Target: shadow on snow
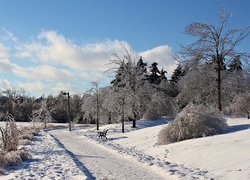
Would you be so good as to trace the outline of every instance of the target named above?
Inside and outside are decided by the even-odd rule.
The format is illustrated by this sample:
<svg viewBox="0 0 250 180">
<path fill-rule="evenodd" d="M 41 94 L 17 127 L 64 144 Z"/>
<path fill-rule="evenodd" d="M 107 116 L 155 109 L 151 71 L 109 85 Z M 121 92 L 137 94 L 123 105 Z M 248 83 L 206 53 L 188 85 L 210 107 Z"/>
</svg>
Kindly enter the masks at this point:
<svg viewBox="0 0 250 180">
<path fill-rule="evenodd" d="M 66 150 L 67 153 L 71 156 L 73 160 L 82 172 L 86 175 L 88 180 L 95 180 L 96 178 L 92 176 L 92 175 L 88 170 L 79 160 L 76 155 L 71 152 L 72 151 L 67 150 L 64 146 L 56 137 L 51 134 L 50 134 L 55 140 L 58 144 L 59 146 Z"/>
<path fill-rule="evenodd" d="M 229 126 L 229 128 L 223 132 L 225 133 L 223 134 L 227 134 L 236 132 L 248 129 L 250 128 L 250 124 L 240 124 L 242 125 L 237 125 Z"/>
</svg>

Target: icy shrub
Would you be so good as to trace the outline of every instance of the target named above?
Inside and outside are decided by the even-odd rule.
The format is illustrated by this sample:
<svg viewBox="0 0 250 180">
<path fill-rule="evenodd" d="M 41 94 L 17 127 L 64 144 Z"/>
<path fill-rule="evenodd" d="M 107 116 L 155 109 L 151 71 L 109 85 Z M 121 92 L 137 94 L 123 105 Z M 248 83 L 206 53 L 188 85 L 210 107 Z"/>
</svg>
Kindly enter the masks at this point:
<svg viewBox="0 0 250 180">
<path fill-rule="evenodd" d="M 31 127 L 33 128 L 29 128 L 29 131 L 34 135 L 32 136 L 37 136 L 39 133 L 41 129 L 42 128 L 35 127 Z"/>
<path fill-rule="evenodd" d="M 153 120 L 159 118 L 160 116 L 158 112 L 152 108 L 149 108 L 143 116 L 144 119 L 149 120 Z"/>
<path fill-rule="evenodd" d="M 3 174 L 4 174 L 4 170 L 2 166 L 0 166 L 0 175 Z"/>
<path fill-rule="evenodd" d="M 1 138 L 2 142 L 2 147 L 6 152 L 14 150 L 17 150 L 18 142 L 18 138 L 19 132 L 17 128 L 16 124 L 13 117 L 9 114 L 7 114 L 4 120 L 5 122 L 5 127 L 0 127 Z"/>
<path fill-rule="evenodd" d="M 17 153 L 23 161 L 27 160 L 32 158 L 31 154 L 25 150 L 21 149 L 22 150 L 17 150 Z"/>
<path fill-rule="evenodd" d="M 2 161 L 3 165 L 8 166 L 16 166 L 22 164 L 22 160 L 19 154 L 15 151 L 11 151 L 9 152 L 3 156 L 3 157 Z"/>
<path fill-rule="evenodd" d="M 39 133 L 41 128 L 33 127 L 23 127 L 19 130 L 20 132 L 19 140 L 20 139 L 27 139 L 32 140 L 35 135 L 36 137 Z"/>
<path fill-rule="evenodd" d="M 20 144 L 18 145 L 30 145 L 31 143 L 31 141 L 27 139 L 19 139 L 18 143 Z"/>
<path fill-rule="evenodd" d="M 17 166 L 22 164 L 22 161 L 24 161 L 32 158 L 31 154 L 25 150 L 23 149 L 19 149 L 21 150 L 12 151 L 5 153 L 7 154 L 1 153 L 0 158 L 1 166 Z"/>
<path fill-rule="evenodd" d="M 180 112 L 176 117 L 174 121 L 170 122 L 168 126 L 164 127 L 159 133 L 158 136 L 157 145 L 160 145 L 167 144 L 184 140 L 189 139 L 196 138 L 213 135 L 221 133 L 227 128 L 227 124 L 225 119 L 222 116 L 221 112 L 214 108 L 210 106 L 208 106 L 200 105 L 196 106 L 192 104 L 190 105 L 189 105 Z"/>
<path fill-rule="evenodd" d="M 32 140 L 34 136 L 33 135 L 32 133 L 24 133 L 26 134 L 21 134 L 19 137 L 19 139 L 23 139 Z"/>
</svg>

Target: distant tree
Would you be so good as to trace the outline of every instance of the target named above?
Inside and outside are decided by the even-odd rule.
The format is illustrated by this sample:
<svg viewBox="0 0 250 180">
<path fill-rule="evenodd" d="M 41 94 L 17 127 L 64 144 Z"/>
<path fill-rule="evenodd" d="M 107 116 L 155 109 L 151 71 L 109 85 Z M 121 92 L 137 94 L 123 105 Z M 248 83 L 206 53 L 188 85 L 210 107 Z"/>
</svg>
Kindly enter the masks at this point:
<svg viewBox="0 0 250 180">
<path fill-rule="evenodd" d="M 40 108 L 36 110 L 34 110 L 32 111 L 32 115 L 31 120 L 33 123 L 40 122 L 44 123 L 44 127 L 47 128 L 47 124 L 52 122 L 52 118 L 49 110 L 47 106 L 47 102 L 48 101 L 44 100 L 40 102 Z"/>
<path fill-rule="evenodd" d="M 82 97 L 80 95 L 74 94 L 70 100 L 71 104 L 70 102 L 71 112 L 72 118 L 70 119 L 73 119 L 73 122 L 78 123 L 78 122 L 83 120 L 83 112 L 80 110 L 82 110 L 82 106 L 83 102 Z"/>
<path fill-rule="evenodd" d="M 167 77 L 164 75 L 168 72 L 166 71 L 162 68 L 160 72 L 160 81 L 165 80 L 167 80 Z"/>
<path fill-rule="evenodd" d="M 157 118 L 161 116 L 168 115 L 173 115 L 175 111 L 175 107 L 173 98 L 177 95 L 176 88 L 171 85 L 168 81 L 165 75 L 168 72 L 163 69 L 159 70 L 155 61 L 150 67 L 149 73 L 147 73 L 147 63 L 144 63 L 141 56 L 136 63 L 130 52 L 125 48 L 125 53 L 121 56 L 114 54 L 114 58 L 111 60 L 111 64 L 117 67 L 110 70 L 115 74 L 115 79 L 111 82 L 112 86 L 111 88 L 112 92 L 109 100 L 104 103 L 111 109 L 107 111 L 112 117 L 112 119 L 117 118 L 121 119 L 123 128 L 124 121 L 133 121 L 133 127 L 136 127 L 136 119 L 144 118 L 151 119 L 155 117 Z"/>
<path fill-rule="evenodd" d="M 148 79 L 150 83 L 159 84 L 161 80 L 160 76 L 161 74 L 161 73 L 158 68 L 157 65 L 159 64 L 155 62 L 153 62 L 149 68 L 150 68 L 150 74 L 148 75 Z M 165 74 L 164 72 L 163 76 Z"/>
<path fill-rule="evenodd" d="M 181 76 L 185 75 L 184 74 L 183 69 L 181 65 L 182 64 L 178 64 L 178 65 L 175 70 L 174 70 L 170 80 L 171 81 L 169 82 L 176 83 L 180 80 Z"/>
<path fill-rule="evenodd" d="M 0 92 L 0 103 L 1 103 L 0 107 L 0 111 L 2 114 L 11 113 L 13 117 L 14 117 L 16 121 L 28 121 L 28 117 L 31 115 L 32 111 L 33 98 L 28 96 L 26 92 L 25 91 L 21 89 L 17 89 L 13 87 L 12 89 L 2 90 Z"/>
<path fill-rule="evenodd" d="M 55 122 L 61 123 L 65 123 L 68 122 L 68 118 L 67 111 L 68 113 L 67 106 L 67 99 L 63 96 L 60 94 L 56 96 L 48 96 L 47 99 L 47 107 L 48 109 L 51 113 L 51 115 Z M 36 107 L 38 104 L 38 108 L 36 108 L 37 110 L 40 106 L 39 107 L 39 102 L 36 102 Z M 71 102 L 71 97 L 70 100 Z"/>
<path fill-rule="evenodd" d="M 95 107 L 96 111 L 96 120 L 97 130 L 99 130 L 99 117 L 100 107 L 99 92 L 99 81 L 94 81 L 96 82 L 91 82 L 93 89 L 92 87 L 91 91 L 94 92 L 96 104 L 96 109 Z"/>
<path fill-rule="evenodd" d="M 242 29 L 226 29 L 227 23 L 228 25 L 228 20 L 231 15 L 229 14 L 225 14 L 223 10 L 219 13 L 220 21 L 218 26 L 211 24 L 200 23 L 196 22 L 192 23 L 185 27 L 185 33 L 190 36 L 198 39 L 189 45 L 186 46 L 182 45 L 181 48 L 182 49 L 179 54 L 179 58 L 193 61 L 194 66 L 196 61 L 203 62 L 210 61 L 212 58 L 215 62 L 216 66 L 215 68 L 217 76 L 216 80 L 217 84 L 217 105 L 219 110 L 222 111 L 221 98 L 221 94 L 222 90 L 221 85 L 221 72 L 226 60 L 226 62 L 230 62 L 235 56 L 239 56 L 246 61 L 249 56 L 249 53 L 241 53 L 236 51 L 236 46 L 249 35 L 249 27 Z"/>
<path fill-rule="evenodd" d="M 13 103 L 13 114 L 15 115 L 16 121 L 29 121 L 29 117 L 31 116 L 33 108 L 33 101 L 32 99 L 34 98 L 29 98 L 27 97 L 22 99 L 22 102 L 19 102 Z"/>
<path fill-rule="evenodd" d="M 237 56 L 230 62 L 229 67 L 229 71 L 232 72 L 237 71 L 241 71 L 242 69 L 242 64 L 240 60 L 240 56 L 239 55 Z"/>
<path fill-rule="evenodd" d="M 135 101 L 137 100 L 139 96 L 138 94 L 138 90 L 143 83 L 144 83 L 146 71 L 146 62 L 145 64 L 140 56 L 140 58 L 137 63 L 135 61 L 128 49 L 124 48 L 125 53 L 124 53 L 122 57 L 117 54 L 113 54 L 113 59 L 109 62 L 114 66 L 119 66 L 108 70 L 114 73 L 116 73 L 115 79 L 111 82 L 113 90 L 116 95 L 115 97 L 119 97 L 122 99 L 122 103 L 118 103 L 118 107 L 123 108 L 125 102 L 129 102 L 128 105 L 130 105 L 130 111 L 126 113 L 127 117 L 120 117 L 129 119 L 133 121 L 133 127 L 136 127 L 136 118 L 137 120 L 139 114 L 137 110 L 139 105 L 139 101 Z M 123 114 L 123 111 L 119 111 L 119 112 Z M 120 92 L 120 95 L 116 94 Z"/>
<path fill-rule="evenodd" d="M 244 115 L 246 114 L 249 120 L 250 118 L 250 94 L 248 93 L 244 93 L 242 94 L 237 94 L 234 98 L 232 103 L 230 107 L 232 110 L 233 114 L 238 115 Z"/>
<path fill-rule="evenodd" d="M 137 63 L 137 69 L 139 72 L 139 74 L 146 74 L 147 72 L 147 63 L 144 63 L 142 58 L 141 56 Z"/>
<path fill-rule="evenodd" d="M 83 111 L 84 117 L 83 115 L 84 122 L 89 123 L 96 123 L 95 114 L 96 116 L 96 100 L 94 95 L 88 90 L 88 91 L 84 93 L 83 98 L 82 113 Z"/>
<path fill-rule="evenodd" d="M 111 84 L 113 84 L 113 86 L 120 87 L 124 87 L 126 84 L 125 80 L 124 82 L 125 77 L 126 79 L 124 71 L 126 71 L 127 66 L 126 68 L 126 66 L 129 64 L 126 65 L 123 61 L 118 63 L 119 66 L 117 70 L 116 71 L 115 79 L 112 81 L 111 80 Z"/>
<path fill-rule="evenodd" d="M 112 104 L 112 102 L 111 100 L 114 92 L 113 91 L 111 86 L 107 86 L 99 89 L 99 98 L 100 106 L 99 111 L 100 123 L 106 124 L 117 123 L 117 117 L 115 116 L 113 116 L 111 104 Z"/>
<path fill-rule="evenodd" d="M 215 82 L 216 76 L 212 69 L 214 68 L 210 66 L 211 65 L 200 63 L 198 63 L 194 66 L 190 67 L 187 74 L 181 78 L 178 82 L 178 86 L 180 91 L 176 99 L 178 105 L 180 109 L 182 109 L 190 103 L 197 104 L 203 104 L 216 106 L 217 102 L 216 95 L 216 89 L 213 87 L 216 86 L 216 80 Z"/>
<path fill-rule="evenodd" d="M 147 105 L 147 110 L 144 115 L 144 118 L 149 120 L 153 120 L 159 118 L 163 116 L 168 116 L 173 117 L 175 114 L 176 109 L 174 99 L 162 91 L 156 91 L 155 93 L 151 95 L 151 99 L 149 103 Z"/>
<path fill-rule="evenodd" d="M 187 71 L 180 62 L 175 69 L 169 81 L 173 83 L 177 83 L 181 78 L 182 77 L 187 73 Z"/>
</svg>

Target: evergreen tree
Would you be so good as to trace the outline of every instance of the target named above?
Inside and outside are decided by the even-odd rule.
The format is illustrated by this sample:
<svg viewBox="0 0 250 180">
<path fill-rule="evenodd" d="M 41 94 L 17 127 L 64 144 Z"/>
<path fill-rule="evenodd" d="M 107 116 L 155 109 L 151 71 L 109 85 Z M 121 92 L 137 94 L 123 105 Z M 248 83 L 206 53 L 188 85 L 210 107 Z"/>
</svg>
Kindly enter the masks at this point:
<svg viewBox="0 0 250 180">
<path fill-rule="evenodd" d="M 231 72 L 237 71 L 241 71 L 242 69 L 242 64 L 240 60 L 240 56 L 238 55 L 230 62 L 229 67 L 229 69 L 227 69 Z"/>
<path fill-rule="evenodd" d="M 144 63 L 143 61 L 141 56 L 137 63 L 137 69 L 139 72 L 139 74 L 146 74 L 147 73 L 147 69 L 146 66 L 147 68 L 147 63 Z"/>
<path fill-rule="evenodd" d="M 160 72 L 157 66 L 158 64 L 155 62 L 153 62 L 150 67 L 150 73 L 151 74 L 147 75 L 147 80 L 151 83 L 158 85 L 159 85 L 162 80 L 167 80 L 166 75 L 165 77 L 165 73 L 167 73 L 167 71 L 163 71 L 165 70 L 163 68 Z"/>
<path fill-rule="evenodd" d="M 118 87 L 123 87 L 125 86 L 125 82 L 122 80 L 126 77 L 125 76 L 124 72 L 127 67 L 125 66 L 127 66 L 124 62 L 123 60 L 120 65 L 116 72 L 115 79 L 112 81 L 111 82 L 112 85 Z"/>
<path fill-rule="evenodd" d="M 136 119 L 140 118 L 137 109 L 140 109 L 140 106 L 138 98 L 139 97 L 138 93 L 138 89 L 141 87 L 144 82 L 145 76 L 147 71 L 146 66 L 147 64 L 143 62 L 142 58 L 141 56 L 137 63 L 135 63 L 135 62 L 131 56 L 131 55 L 127 49 L 125 49 L 126 53 L 122 58 L 120 57 L 116 54 L 114 54 L 115 59 L 110 62 L 119 66 L 116 70 L 115 73 L 116 73 L 115 78 L 111 83 L 113 85 L 112 89 L 114 92 L 112 99 L 116 101 L 121 103 L 116 104 L 116 108 L 111 111 L 116 111 L 110 113 L 115 114 L 122 114 L 120 118 L 122 123 L 124 123 L 124 120 L 129 120 L 127 119 L 133 120 L 133 127 L 136 127 Z M 128 110 L 124 111 L 124 109 L 125 108 Z"/>
<path fill-rule="evenodd" d="M 170 80 L 172 83 L 176 83 L 180 80 L 181 76 L 183 76 L 185 73 L 181 65 L 182 64 L 178 64 L 178 65 L 174 71 L 172 75 Z"/>
</svg>

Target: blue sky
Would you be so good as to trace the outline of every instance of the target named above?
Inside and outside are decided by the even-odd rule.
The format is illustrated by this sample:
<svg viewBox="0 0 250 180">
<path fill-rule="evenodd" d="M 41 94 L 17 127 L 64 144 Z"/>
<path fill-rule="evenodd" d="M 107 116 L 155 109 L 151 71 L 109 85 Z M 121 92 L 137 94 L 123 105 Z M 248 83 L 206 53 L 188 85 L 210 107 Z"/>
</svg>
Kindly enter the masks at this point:
<svg viewBox="0 0 250 180">
<path fill-rule="evenodd" d="M 10 0 L 6 1 L 0 0 L 0 89 L 4 90 L 8 88 L 24 89 L 28 93 L 37 97 L 41 95 L 57 95 L 61 91 L 68 91 L 72 94 L 80 94 L 90 88 L 90 82 L 99 80 L 102 86 L 108 85 L 112 78 L 104 76 L 103 72 L 110 68 L 107 64 L 112 57 L 111 53 L 120 53 L 122 50 L 122 46 L 129 47 L 136 60 L 140 56 L 149 64 L 155 61 L 159 63 L 159 68 L 165 68 L 168 72 L 170 77 L 175 65 L 172 55 L 179 50 L 179 43 L 186 44 L 193 41 L 183 33 L 184 27 L 190 23 L 195 22 L 214 23 L 218 22 L 218 13 L 222 7 L 233 15 L 229 21 L 229 26 L 236 28 L 243 28 L 250 25 L 250 1 L 246 0 L 125 0 L 76 0 L 72 1 L 66 0 Z M 248 51 L 249 43 L 249 38 L 244 41 L 239 48 L 244 51 Z"/>
</svg>

